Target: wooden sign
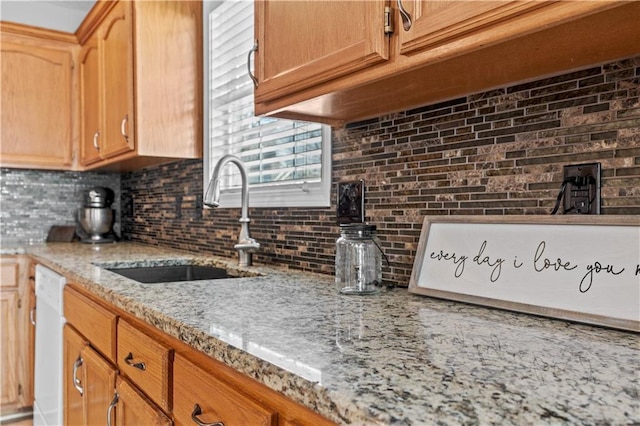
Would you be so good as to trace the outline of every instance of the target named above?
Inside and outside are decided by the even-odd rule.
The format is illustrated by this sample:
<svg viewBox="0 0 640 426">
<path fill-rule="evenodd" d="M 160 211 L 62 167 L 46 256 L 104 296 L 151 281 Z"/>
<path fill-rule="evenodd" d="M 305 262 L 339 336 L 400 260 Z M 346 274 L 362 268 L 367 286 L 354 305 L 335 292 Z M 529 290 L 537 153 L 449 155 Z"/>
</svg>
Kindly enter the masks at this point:
<svg viewBox="0 0 640 426">
<path fill-rule="evenodd" d="M 563 215 L 559 216 L 465 216 L 427 217 L 424 221 L 409 288 L 412 293 L 605 326 L 640 332 L 640 216 L 591 216 Z"/>
</svg>

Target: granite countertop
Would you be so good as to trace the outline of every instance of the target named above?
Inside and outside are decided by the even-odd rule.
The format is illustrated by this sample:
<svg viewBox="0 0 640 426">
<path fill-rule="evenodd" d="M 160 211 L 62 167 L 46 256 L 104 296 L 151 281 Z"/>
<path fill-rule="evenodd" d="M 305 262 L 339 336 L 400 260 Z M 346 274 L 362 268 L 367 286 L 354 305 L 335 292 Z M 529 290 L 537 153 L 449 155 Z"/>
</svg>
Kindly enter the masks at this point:
<svg viewBox="0 0 640 426">
<path fill-rule="evenodd" d="M 636 334 L 422 297 L 408 293 L 406 289 L 392 289 L 375 296 L 359 297 L 337 295 L 331 277 L 261 266 L 249 268 L 255 277 L 161 284 L 140 284 L 94 265 L 125 266 L 163 262 L 210 264 L 235 268 L 235 259 L 223 259 L 132 243 L 97 245 L 60 243 L 26 247 L 28 254 L 100 297 L 219 360 L 341 424 L 628 424 L 640 422 L 640 336 Z"/>
</svg>

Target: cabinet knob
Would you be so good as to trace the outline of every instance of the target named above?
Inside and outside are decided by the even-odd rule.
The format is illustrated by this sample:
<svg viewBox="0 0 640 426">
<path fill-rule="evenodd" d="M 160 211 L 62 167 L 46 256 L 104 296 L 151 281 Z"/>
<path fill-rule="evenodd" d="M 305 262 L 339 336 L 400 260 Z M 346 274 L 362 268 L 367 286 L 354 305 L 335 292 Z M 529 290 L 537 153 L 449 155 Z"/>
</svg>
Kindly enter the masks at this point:
<svg viewBox="0 0 640 426">
<path fill-rule="evenodd" d="M 200 406 L 196 403 L 193 410 L 191 417 L 194 423 L 195 423 L 199 426 L 224 426 L 224 423 L 222 422 L 206 423 L 201 421 L 197 416 L 202 414 L 202 410 Z"/>
<path fill-rule="evenodd" d="M 128 365 L 130 366 L 138 369 L 144 371 L 146 370 L 146 364 L 143 362 L 133 362 L 133 355 L 130 351 L 127 356 L 124 358 L 124 362 Z"/>
<path fill-rule="evenodd" d="M 398 9 L 402 19 L 403 23 L 403 27 L 405 31 L 409 31 L 411 29 L 412 25 L 412 20 L 410 15 L 404 8 L 402 4 L 402 0 L 397 0 Z"/>
</svg>

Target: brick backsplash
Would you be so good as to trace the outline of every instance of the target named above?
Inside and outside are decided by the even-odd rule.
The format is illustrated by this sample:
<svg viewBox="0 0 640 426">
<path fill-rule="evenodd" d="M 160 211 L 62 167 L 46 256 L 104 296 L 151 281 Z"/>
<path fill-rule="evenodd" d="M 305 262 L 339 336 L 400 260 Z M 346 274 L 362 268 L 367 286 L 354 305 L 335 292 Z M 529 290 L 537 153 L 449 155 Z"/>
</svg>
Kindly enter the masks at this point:
<svg viewBox="0 0 640 426">
<path fill-rule="evenodd" d="M 366 201 L 367 221 L 377 225 L 382 246 L 390 261 L 383 274 L 386 283 L 404 286 L 408 285 L 423 219 L 428 215 L 545 215 L 551 212 L 562 180 L 563 166 L 572 163 L 600 162 L 602 166 L 602 214 L 640 214 L 640 56 L 523 84 L 514 85 L 347 125 L 333 132 L 332 183 L 363 178 L 367 186 Z M 235 257 L 234 245 L 239 231 L 239 209 L 201 210 L 202 161 L 189 160 L 122 175 L 123 236 L 129 239 L 219 255 Z M 294 268 L 329 274 L 333 273 L 334 243 L 339 231 L 335 221 L 335 206 L 324 209 L 288 208 L 284 209 L 250 208 L 252 236 L 262 243 L 262 250 L 253 257 L 256 263 L 280 264 Z"/>
</svg>

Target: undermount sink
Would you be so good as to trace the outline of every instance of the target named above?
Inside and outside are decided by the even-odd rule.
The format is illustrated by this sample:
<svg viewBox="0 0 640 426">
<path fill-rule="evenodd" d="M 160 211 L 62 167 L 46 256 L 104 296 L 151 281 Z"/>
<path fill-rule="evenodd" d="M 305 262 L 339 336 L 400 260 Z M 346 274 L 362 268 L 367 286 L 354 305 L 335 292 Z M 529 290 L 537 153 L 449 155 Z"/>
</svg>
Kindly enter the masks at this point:
<svg viewBox="0 0 640 426">
<path fill-rule="evenodd" d="M 171 266 L 148 266 L 125 268 L 105 268 L 108 270 L 141 283 L 163 283 L 184 281 L 205 280 L 232 278 L 237 277 L 229 275 L 226 269 L 212 266 L 190 265 L 173 265 Z"/>
</svg>

